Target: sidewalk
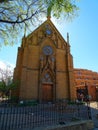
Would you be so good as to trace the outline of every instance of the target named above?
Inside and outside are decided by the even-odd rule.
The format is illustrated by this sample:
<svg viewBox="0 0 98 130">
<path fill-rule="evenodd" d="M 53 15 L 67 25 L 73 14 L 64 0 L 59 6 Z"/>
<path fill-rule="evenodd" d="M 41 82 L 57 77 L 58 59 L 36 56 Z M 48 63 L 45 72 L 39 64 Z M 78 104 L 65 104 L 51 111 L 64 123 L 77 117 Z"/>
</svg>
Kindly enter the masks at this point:
<svg viewBox="0 0 98 130">
<path fill-rule="evenodd" d="M 94 123 L 95 129 L 93 130 L 98 130 L 98 116 L 97 118 L 98 110 L 98 106 L 97 102 L 92 102 L 90 103 L 91 111 L 92 119 Z"/>
</svg>

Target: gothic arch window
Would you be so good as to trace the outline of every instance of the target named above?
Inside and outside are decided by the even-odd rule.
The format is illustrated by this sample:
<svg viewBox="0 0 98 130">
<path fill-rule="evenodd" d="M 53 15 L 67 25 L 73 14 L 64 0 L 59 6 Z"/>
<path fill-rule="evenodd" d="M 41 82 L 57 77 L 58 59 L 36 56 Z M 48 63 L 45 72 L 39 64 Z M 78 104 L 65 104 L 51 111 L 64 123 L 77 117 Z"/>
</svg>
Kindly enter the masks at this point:
<svg viewBox="0 0 98 130">
<path fill-rule="evenodd" d="M 52 79 L 50 74 L 49 73 L 45 73 L 42 79 L 42 82 L 49 82 L 47 83 L 52 82 Z"/>
</svg>

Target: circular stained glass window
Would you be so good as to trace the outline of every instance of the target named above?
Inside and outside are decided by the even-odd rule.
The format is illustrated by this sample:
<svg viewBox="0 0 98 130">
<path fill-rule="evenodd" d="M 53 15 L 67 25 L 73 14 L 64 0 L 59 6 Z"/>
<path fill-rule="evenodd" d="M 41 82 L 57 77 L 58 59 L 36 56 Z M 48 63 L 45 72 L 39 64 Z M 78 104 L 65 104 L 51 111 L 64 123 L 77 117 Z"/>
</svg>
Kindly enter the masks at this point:
<svg viewBox="0 0 98 130">
<path fill-rule="evenodd" d="M 51 46 L 47 45 L 48 46 L 44 46 L 43 49 L 43 53 L 46 55 L 51 55 L 53 52 L 53 50 Z"/>
</svg>

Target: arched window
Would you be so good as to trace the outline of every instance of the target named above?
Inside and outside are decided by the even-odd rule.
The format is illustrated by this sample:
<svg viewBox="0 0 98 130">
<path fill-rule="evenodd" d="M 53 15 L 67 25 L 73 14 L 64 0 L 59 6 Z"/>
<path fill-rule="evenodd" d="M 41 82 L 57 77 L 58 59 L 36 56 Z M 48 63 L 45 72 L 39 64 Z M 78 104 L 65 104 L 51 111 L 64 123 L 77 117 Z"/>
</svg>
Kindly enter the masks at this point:
<svg viewBox="0 0 98 130">
<path fill-rule="evenodd" d="M 51 77 L 49 73 L 45 73 L 42 79 L 42 82 L 52 82 L 52 81 Z"/>
</svg>

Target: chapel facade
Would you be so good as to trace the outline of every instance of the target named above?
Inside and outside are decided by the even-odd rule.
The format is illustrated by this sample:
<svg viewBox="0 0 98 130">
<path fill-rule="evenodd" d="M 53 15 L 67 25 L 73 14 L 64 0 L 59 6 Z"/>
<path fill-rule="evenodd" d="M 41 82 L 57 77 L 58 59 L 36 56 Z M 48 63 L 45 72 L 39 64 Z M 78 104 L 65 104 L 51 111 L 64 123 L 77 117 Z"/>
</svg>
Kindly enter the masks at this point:
<svg viewBox="0 0 98 130">
<path fill-rule="evenodd" d="M 41 102 L 42 101 L 54 101 L 60 99 L 69 99 L 74 100 L 75 98 L 74 74 L 73 63 L 73 58 L 70 52 L 69 37 L 67 33 L 67 40 L 66 42 L 49 18 L 35 30 L 29 35 L 27 37 L 23 36 L 21 47 L 18 48 L 17 61 L 16 66 L 14 72 L 14 80 L 19 80 L 19 84 L 17 88 L 13 94 L 19 98 L 19 100 L 28 100 L 35 99 Z"/>
</svg>

